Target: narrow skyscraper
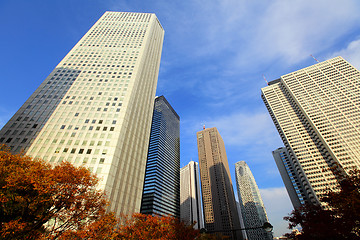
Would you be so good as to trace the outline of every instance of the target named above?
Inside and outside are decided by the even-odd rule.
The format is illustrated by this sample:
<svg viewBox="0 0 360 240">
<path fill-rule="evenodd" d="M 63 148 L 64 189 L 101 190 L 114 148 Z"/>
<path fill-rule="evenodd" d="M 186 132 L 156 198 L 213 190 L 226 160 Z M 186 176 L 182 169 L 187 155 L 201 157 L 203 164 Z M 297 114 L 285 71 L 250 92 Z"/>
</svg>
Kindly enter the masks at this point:
<svg viewBox="0 0 360 240">
<path fill-rule="evenodd" d="M 155 99 L 155 103 L 150 136 L 150 141 L 148 151 L 144 184 L 141 207 L 141 213 L 148 214 L 166 216 L 170 215 L 180 219 L 180 118 L 163 95 Z"/>
<path fill-rule="evenodd" d="M 285 147 L 281 147 L 273 151 L 272 153 L 277 166 L 289 196 L 294 208 L 295 209 L 299 208 L 304 203 L 308 202 L 305 189 L 295 168 L 294 164 L 291 159 Z"/>
<path fill-rule="evenodd" d="M 143 184 L 157 81 L 161 55 L 164 31 L 154 13 L 106 12 L 81 39 L 56 67 L 38 88 L 15 114 L 0 132 L 0 142 L 8 145 L 16 152 L 24 149 L 28 155 L 43 159 L 54 164 L 65 161 L 88 168 L 100 178 L 99 188 L 105 190 L 110 202 L 109 208 L 117 214 L 129 214 L 140 211 Z"/>
<path fill-rule="evenodd" d="M 269 86 L 262 88 L 262 98 L 286 147 L 295 170 L 306 192 L 305 193 L 310 202 L 318 203 L 323 195 L 330 189 L 334 188 L 337 184 L 338 180 L 342 178 L 342 174 L 347 174 L 351 169 L 360 168 L 360 72 L 341 57 L 337 57 L 283 76 L 279 79 L 270 82 Z"/>
<path fill-rule="evenodd" d="M 201 204 L 200 188 L 199 171 L 198 163 L 191 161 L 185 166 L 180 170 L 180 216 L 181 220 L 189 224 L 194 224 L 192 223 L 196 222 L 193 228 L 200 229 L 204 228 L 203 215 Z"/>
<path fill-rule="evenodd" d="M 220 233 L 228 236 L 234 239 L 242 239 L 242 235 L 240 230 L 240 224 L 236 205 L 230 173 L 224 143 L 217 129 L 215 127 L 206 129 L 197 133 L 197 139 L 199 160 L 201 180 L 205 227 L 209 233 Z"/>
<path fill-rule="evenodd" d="M 265 231 L 262 227 L 268 220 L 264 205 L 257 185 L 254 177 L 250 169 L 245 161 L 240 161 L 235 164 L 236 180 L 237 189 L 241 213 L 244 222 L 244 226 L 247 230 L 246 231 L 247 236 L 249 240 L 272 240 L 272 234 Z"/>
</svg>

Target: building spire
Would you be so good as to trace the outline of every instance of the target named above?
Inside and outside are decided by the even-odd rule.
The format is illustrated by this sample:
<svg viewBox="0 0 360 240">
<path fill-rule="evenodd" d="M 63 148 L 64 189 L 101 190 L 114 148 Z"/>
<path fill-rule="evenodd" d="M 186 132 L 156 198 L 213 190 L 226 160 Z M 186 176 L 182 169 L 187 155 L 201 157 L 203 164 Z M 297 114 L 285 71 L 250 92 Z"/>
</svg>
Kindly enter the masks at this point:
<svg viewBox="0 0 360 240">
<path fill-rule="evenodd" d="M 311 53 L 310 55 L 318 64 L 319 62 Z"/>
</svg>

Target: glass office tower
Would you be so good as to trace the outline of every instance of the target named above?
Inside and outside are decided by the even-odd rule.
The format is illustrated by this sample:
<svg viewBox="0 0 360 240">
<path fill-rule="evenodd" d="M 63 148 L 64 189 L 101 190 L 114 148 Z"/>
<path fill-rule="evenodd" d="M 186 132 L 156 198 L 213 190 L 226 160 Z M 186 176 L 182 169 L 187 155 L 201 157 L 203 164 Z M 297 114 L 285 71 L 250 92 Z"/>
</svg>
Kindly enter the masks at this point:
<svg viewBox="0 0 360 240">
<path fill-rule="evenodd" d="M 236 182 L 238 195 L 242 218 L 243 218 L 244 226 L 247 230 L 246 231 L 247 236 L 249 240 L 270 240 L 273 238 L 271 233 L 265 231 L 262 227 L 268 220 L 265 208 L 257 185 L 254 177 L 249 167 L 245 161 L 240 161 L 235 164 Z M 257 229 L 250 229 L 255 228 Z"/>
<path fill-rule="evenodd" d="M 180 119 L 178 115 L 165 98 L 163 95 L 155 99 L 155 103 L 151 129 L 149 146 L 148 151 L 144 184 L 141 207 L 141 213 L 156 215 L 180 217 Z"/>
</svg>

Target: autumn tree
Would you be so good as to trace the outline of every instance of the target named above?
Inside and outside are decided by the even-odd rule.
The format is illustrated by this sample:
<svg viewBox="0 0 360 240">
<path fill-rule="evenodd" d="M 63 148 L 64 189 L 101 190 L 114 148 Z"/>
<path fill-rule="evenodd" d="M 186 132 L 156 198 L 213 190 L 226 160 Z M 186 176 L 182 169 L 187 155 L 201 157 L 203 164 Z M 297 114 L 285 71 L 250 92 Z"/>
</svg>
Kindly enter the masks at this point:
<svg viewBox="0 0 360 240">
<path fill-rule="evenodd" d="M 53 239 L 66 240 L 71 239 L 75 240 L 79 239 L 98 240 L 107 239 L 112 240 L 135 239 L 164 239 L 183 240 L 199 238 L 199 231 L 175 218 L 154 216 L 137 213 L 130 217 L 121 221 L 111 212 L 106 212 L 107 202 L 103 192 L 96 189 L 98 181 L 95 175 L 83 167 L 75 167 L 66 161 L 53 166 L 38 159 L 33 159 L 22 154 L 12 154 L 7 147 L 2 145 L 0 149 L 0 239 Z"/>
<path fill-rule="evenodd" d="M 153 216 L 136 213 L 129 219 L 125 220 L 125 224 L 120 227 L 118 232 L 117 239 L 126 239 L 147 240 L 154 239 L 159 240 L 163 240 L 167 239 L 172 240 L 191 240 L 196 238 L 200 235 L 199 230 L 195 230 L 192 225 L 188 225 L 176 218 L 168 216 Z"/>
<path fill-rule="evenodd" d="M 288 234 L 288 236 L 294 239 L 305 240 L 309 239 L 318 240 L 322 239 L 326 240 L 339 239 L 360 239 L 360 172 L 356 170 L 351 172 L 349 176 L 344 176 L 342 180 L 339 183 L 339 188 L 335 191 L 329 191 L 321 200 L 329 206 L 326 209 L 319 205 L 307 204 L 298 209 L 294 210 L 290 215 L 284 218 L 285 220 L 289 221 L 289 228 L 292 229 L 300 225 L 302 230 L 300 235 Z"/>
<path fill-rule="evenodd" d="M 0 233 L 0 239 L 37 239 L 42 238 L 53 239 L 60 238 L 63 233 L 74 231 L 80 231 L 85 228 L 110 219 L 114 224 L 114 218 L 105 212 L 107 202 L 102 192 L 96 189 L 97 180 L 96 176 L 86 169 L 81 167 L 75 167 L 67 162 L 63 162 L 54 167 L 40 160 L 29 157 L 22 154 L 12 154 L 6 146 L 0 146 Z"/>
</svg>

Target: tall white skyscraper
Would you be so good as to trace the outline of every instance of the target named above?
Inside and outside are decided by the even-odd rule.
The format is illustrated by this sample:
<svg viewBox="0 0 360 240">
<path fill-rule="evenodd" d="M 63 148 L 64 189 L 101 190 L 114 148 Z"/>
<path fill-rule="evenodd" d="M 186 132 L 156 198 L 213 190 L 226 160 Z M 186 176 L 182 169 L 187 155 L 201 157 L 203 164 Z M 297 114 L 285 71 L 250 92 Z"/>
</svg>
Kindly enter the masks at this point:
<svg viewBox="0 0 360 240">
<path fill-rule="evenodd" d="M 140 211 L 140 207 L 152 116 L 163 41 L 164 31 L 155 14 L 120 12 L 106 12 L 81 39 L 57 66 L 4 127 L 0 133 L 0 142 L 9 145 L 16 153 L 22 149 L 31 156 L 40 158 L 55 164 L 65 160 L 77 165 L 85 166 L 98 175 L 100 182 L 99 188 L 104 189 L 110 201 L 110 210 L 120 213 L 128 214 Z"/>
<path fill-rule="evenodd" d="M 347 174 L 351 169 L 360 168 L 360 72 L 341 57 L 337 57 L 283 76 L 279 79 L 270 82 L 269 86 L 262 88 L 262 98 L 286 147 L 295 170 L 311 202 L 316 203 L 320 202 L 321 198 L 329 189 L 333 189 L 343 174 Z"/>
<path fill-rule="evenodd" d="M 268 220 L 264 205 L 257 185 L 254 177 L 250 169 L 245 161 L 240 161 L 235 164 L 236 183 L 240 207 L 245 229 L 246 229 L 246 234 L 249 240 L 272 240 L 272 234 L 265 231 L 262 227 Z"/>
<path fill-rule="evenodd" d="M 201 204 L 200 188 L 199 171 L 198 163 L 194 162 L 195 161 L 191 161 L 180 170 L 180 219 L 185 222 L 191 224 L 196 221 L 194 228 L 200 229 L 204 227 L 203 214 Z"/>
</svg>

